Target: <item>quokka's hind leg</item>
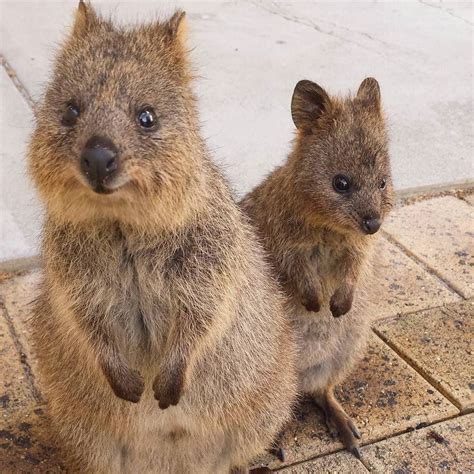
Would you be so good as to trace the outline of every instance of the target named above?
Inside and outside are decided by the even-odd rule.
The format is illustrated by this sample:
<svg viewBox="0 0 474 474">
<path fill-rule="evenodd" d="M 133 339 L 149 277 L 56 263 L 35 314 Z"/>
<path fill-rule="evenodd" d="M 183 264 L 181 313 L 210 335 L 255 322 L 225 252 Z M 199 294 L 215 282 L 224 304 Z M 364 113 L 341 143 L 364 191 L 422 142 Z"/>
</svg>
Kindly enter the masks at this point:
<svg viewBox="0 0 474 474">
<path fill-rule="evenodd" d="M 325 415 L 327 425 L 332 435 L 340 438 L 347 450 L 351 452 L 355 456 L 360 459 L 361 455 L 359 447 L 359 440 L 361 437 L 360 433 L 354 423 L 341 406 L 334 396 L 333 387 L 329 387 L 322 392 L 314 394 L 314 399 L 317 404 L 323 411 Z"/>
</svg>

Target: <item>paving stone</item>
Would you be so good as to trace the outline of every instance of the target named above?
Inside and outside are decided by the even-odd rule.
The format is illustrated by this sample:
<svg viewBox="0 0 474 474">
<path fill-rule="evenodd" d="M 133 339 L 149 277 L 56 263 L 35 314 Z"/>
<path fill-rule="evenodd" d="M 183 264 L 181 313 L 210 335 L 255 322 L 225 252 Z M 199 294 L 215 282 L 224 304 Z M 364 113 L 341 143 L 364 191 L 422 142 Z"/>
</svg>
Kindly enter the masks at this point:
<svg viewBox="0 0 474 474">
<path fill-rule="evenodd" d="M 60 468 L 50 439 L 49 426 L 44 410 L 39 403 L 29 382 L 25 370 L 25 358 L 14 343 L 3 310 L 0 314 L 0 365 L 1 369 L 0 384 L 0 472 L 4 473 L 23 472 L 58 472 Z"/>
<path fill-rule="evenodd" d="M 373 442 L 417 426 L 421 423 L 430 423 L 445 419 L 458 414 L 459 410 L 430 385 L 412 368 L 376 336 L 372 334 L 366 355 L 352 375 L 337 389 L 336 394 L 348 414 L 354 420 L 362 434 L 362 443 Z M 289 424 L 283 435 L 282 442 L 286 455 L 284 466 L 304 461 L 323 454 L 335 452 L 343 447 L 340 442 L 330 437 L 319 410 L 309 401 L 305 400 L 297 410 L 295 420 Z M 269 462 L 271 467 L 276 468 L 283 465 L 272 457 L 268 456 L 258 461 Z"/>
<path fill-rule="evenodd" d="M 368 300 L 377 303 L 372 311 L 374 319 L 386 318 L 397 314 L 416 311 L 430 307 L 438 306 L 446 302 L 461 301 L 461 297 L 451 290 L 437 277 L 429 273 L 395 245 L 384 238 L 380 238 L 374 256 L 374 281 L 368 293 Z"/>
<path fill-rule="evenodd" d="M 398 436 L 363 448 L 362 451 L 363 461 L 372 473 L 431 473 L 440 472 L 463 473 L 474 472 L 474 457 L 472 439 L 472 434 L 474 430 L 474 415 L 471 414 Z"/>
<path fill-rule="evenodd" d="M 458 412 L 457 408 L 432 387 L 411 367 L 377 337 L 373 335 L 370 339 L 370 343 L 366 354 L 358 368 L 336 392 L 338 398 L 343 404 L 346 411 L 353 419 L 361 431 L 365 443 L 388 436 L 425 422 L 433 422 L 454 415 Z"/>
<path fill-rule="evenodd" d="M 11 273 L 6 271 L 0 271 L 0 283 L 4 281 L 13 277 L 15 275 Z"/>
<path fill-rule="evenodd" d="M 378 333 L 421 373 L 430 379 L 432 383 L 455 400 L 459 407 L 464 410 L 474 407 L 474 299 L 464 302 L 399 317 L 378 323 L 375 328 Z"/>
<path fill-rule="evenodd" d="M 5 317 L 3 308 L 0 305 L 0 365 L 1 369 L 0 386 L 0 408 L 1 418 L 0 423 L 4 423 L 8 420 L 21 408 L 35 402 L 34 398 L 29 387 L 24 365 L 25 359 L 20 353 L 12 337 Z"/>
<path fill-rule="evenodd" d="M 5 473 L 56 473 L 64 470 L 60 460 L 61 456 L 52 443 L 49 421 L 45 414 L 45 406 L 31 404 L 23 408 L 6 422 L 2 419 L 0 430 L 0 472 Z"/>
<path fill-rule="evenodd" d="M 469 203 L 474 206 L 474 193 L 472 194 L 470 194 L 463 196 L 463 199 L 467 201 Z"/>
<path fill-rule="evenodd" d="M 36 360 L 29 336 L 30 333 L 27 321 L 31 314 L 32 302 L 36 296 L 40 277 L 40 270 L 35 270 L 16 277 L 7 279 L 0 283 L 0 301 L 2 301 L 9 316 L 14 326 L 19 339 L 24 349 L 27 358 L 33 369 L 33 373 L 35 372 Z"/>
<path fill-rule="evenodd" d="M 474 215 L 472 207 L 464 201 L 451 196 L 446 196 L 418 202 L 414 204 L 405 206 L 393 213 L 388 219 L 384 227 L 389 234 L 441 276 L 460 292 L 466 298 L 474 295 L 474 238 Z"/>
<path fill-rule="evenodd" d="M 348 473 L 353 473 L 357 474 L 362 473 L 367 473 L 368 471 L 363 464 L 352 455 L 346 452 L 339 452 L 334 454 L 321 457 L 312 461 L 282 469 L 280 472 L 287 474 L 306 474 L 329 473 L 335 474 L 339 473 L 343 474 Z"/>
</svg>

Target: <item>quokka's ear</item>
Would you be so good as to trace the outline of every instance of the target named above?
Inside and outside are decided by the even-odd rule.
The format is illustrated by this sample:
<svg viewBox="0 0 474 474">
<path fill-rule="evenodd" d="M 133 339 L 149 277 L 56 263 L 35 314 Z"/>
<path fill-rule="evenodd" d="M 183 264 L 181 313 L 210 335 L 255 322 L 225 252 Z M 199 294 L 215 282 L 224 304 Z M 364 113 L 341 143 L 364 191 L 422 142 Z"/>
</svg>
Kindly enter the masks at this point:
<svg viewBox="0 0 474 474">
<path fill-rule="evenodd" d="M 84 34 L 92 29 L 95 25 L 99 23 L 99 20 L 95 12 L 89 2 L 85 2 L 84 0 L 80 0 L 76 11 L 74 24 L 73 29 L 73 35 L 80 35 Z"/>
<path fill-rule="evenodd" d="M 331 100 L 325 90 L 315 83 L 308 80 L 301 80 L 296 85 L 292 96 L 291 107 L 292 118 L 295 125 L 299 130 L 305 133 L 310 133 L 315 127 L 317 119 L 328 110 L 331 104 Z"/>
<path fill-rule="evenodd" d="M 380 88 L 378 83 L 376 79 L 369 77 L 364 79 L 359 87 L 356 98 L 364 104 L 368 108 L 372 109 L 377 112 L 379 112 L 381 107 L 381 97 Z"/>
<path fill-rule="evenodd" d="M 169 20 L 165 24 L 165 30 L 168 37 L 172 40 L 177 40 L 182 44 L 185 40 L 187 27 L 186 16 L 185 12 L 182 10 L 177 10 Z"/>
</svg>

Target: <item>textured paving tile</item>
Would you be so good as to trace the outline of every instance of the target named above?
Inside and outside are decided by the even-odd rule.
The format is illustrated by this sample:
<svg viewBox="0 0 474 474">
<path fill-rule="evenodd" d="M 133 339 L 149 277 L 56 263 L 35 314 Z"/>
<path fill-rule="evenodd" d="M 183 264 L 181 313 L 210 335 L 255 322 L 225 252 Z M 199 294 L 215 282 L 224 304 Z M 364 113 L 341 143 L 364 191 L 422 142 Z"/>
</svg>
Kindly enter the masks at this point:
<svg viewBox="0 0 474 474">
<path fill-rule="evenodd" d="M 377 337 L 372 336 L 366 355 L 357 369 L 351 376 L 336 392 L 346 411 L 353 419 L 361 431 L 365 443 L 388 436 L 423 422 L 432 422 L 455 414 L 459 411 L 429 384 L 414 370 Z"/>
<path fill-rule="evenodd" d="M 464 196 L 464 200 L 465 200 L 470 203 L 470 204 L 474 206 L 474 193 L 472 194 L 471 194 Z"/>
<path fill-rule="evenodd" d="M 31 313 L 32 302 L 37 294 L 37 289 L 40 277 L 40 271 L 36 270 L 13 278 L 4 279 L 3 283 L 0 279 L 0 301 L 2 301 L 9 316 L 14 326 L 19 339 L 23 347 L 28 360 L 32 366 L 34 373 L 35 363 L 34 351 L 31 346 L 31 342 L 29 339 L 29 332 L 27 320 Z"/>
<path fill-rule="evenodd" d="M 415 311 L 443 304 L 445 302 L 458 301 L 462 298 L 451 290 L 437 277 L 429 273 L 395 245 L 385 239 L 380 238 L 373 258 L 374 266 L 374 281 L 368 293 L 368 301 L 378 302 L 371 312 L 374 319 L 386 318 L 397 314 Z"/>
<path fill-rule="evenodd" d="M 472 207 L 464 201 L 451 196 L 446 196 L 419 202 L 399 209 L 392 214 L 385 224 L 385 231 L 437 272 L 462 294 L 466 297 L 474 296 L 474 213 Z"/>
<path fill-rule="evenodd" d="M 348 415 L 352 417 L 362 433 L 362 443 L 372 442 L 404 431 L 409 428 L 414 428 L 421 423 L 433 422 L 444 419 L 459 413 L 458 409 L 448 401 L 376 336 L 372 336 L 366 355 L 359 366 L 337 391 L 337 395 Z M 342 447 L 339 441 L 332 439 L 326 429 L 323 418 L 316 407 L 309 401 L 305 401 L 297 411 L 295 421 L 288 426 L 283 435 L 282 444 L 286 453 L 285 465 L 305 461 L 319 455 L 336 451 Z M 279 462 L 268 456 L 264 461 L 272 460 L 271 467 L 282 466 Z"/>
<path fill-rule="evenodd" d="M 5 318 L 3 309 L 0 306 L 0 365 L 1 369 L 0 386 L 0 410 L 1 416 L 0 423 L 6 423 L 18 409 L 27 405 L 36 402 L 28 385 L 24 366 L 23 365 L 24 359 L 19 352 L 11 336 L 7 322 Z"/>
<path fill-rule="evenodd" d="M 18 350 L 11 336 L 3 311 L 0 314 L 0 473 L 29 472 L 59 472 L 59 465 L 55 456 L 55 451 L 51 444 L 48 422 L 43 410 L 34 394 L 25 372 L 26 358 Z"/>
<path fill-rule="evenodd" d="M 313 461 L 308 462 L 282 469 L 280 472 L 287 474 L 306 474 L 329 473 L 353 473 L 357 474 L 362 473 L 367 473 L 368 471 L 363 464 L 352 455 L 345 452 L 339 452 L 334 454 L 321 457 Z"/>
<path fill-rule="evenodd" d="M 371 472 L 380 473 L 421 473 L 450 472 L 463 473 L 474 472 L 474 457 L 472 439 L 472 435 L 474 431 L 474 415 L 470 414 L 399 436 L 362 448 L 362 454 L 364 462 L 369 468 Z"/>
<path fill-rule="evenodd" d="M 58 450 L 51 444 L 50 425 L 43 407 L 33 404 L 20 410 L 13 417 L 0 423 L 0 472 L 5 473 L 54 473 L 63 471 Z"/>
<path fill-rule="evenodd" d="M 1 283 L 13 277 L 14 275 L 11 273 L 7 271 L 0 271 L 0 283 Z"/>
<path fill-rule="evenodd" d="M 432 380 L 435 385 L 450 395 L 463 410 L 474 406 L 474 299 L 448 306 L 399 317 L 378 323 L 375 328 L 377 332 L 419 371 Z"/>
</svg>

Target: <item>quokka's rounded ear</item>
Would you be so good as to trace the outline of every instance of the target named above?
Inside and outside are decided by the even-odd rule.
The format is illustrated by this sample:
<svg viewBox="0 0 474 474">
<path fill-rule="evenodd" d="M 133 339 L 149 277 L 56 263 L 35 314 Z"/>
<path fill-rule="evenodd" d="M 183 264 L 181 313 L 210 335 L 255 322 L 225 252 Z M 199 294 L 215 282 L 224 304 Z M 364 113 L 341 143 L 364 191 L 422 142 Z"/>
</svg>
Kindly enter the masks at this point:
<svg viewBox="0 0 474 474">
<path fill-rule="evenodd" d="M 165 24 L 165 28 L 167 36 L 171 39 L 176 39 L 182 42 L 185 40 L 186 31 L 187 27 L 186 23 L 186 15 L 185 11 L 181 10 L 177 10 L 172 16 Z"/>
<path fill-rule="evenodd" d="M 374 109 L 376 111 L 380 111 L 381 103 L 381 97 L 380 88 L 377 80 L 371 77 L 367 77 L 369 78 L 364 79 L 359 87 L 356 98 L 361 101 L 366 107 Z"/>
<path fill-rule="evenodd" d="M 310 133 L 314 128 L 319 117 L 326 112 L 327 112 L 331 104 L 331 100 L 325 90 L 315 83 L 308 80 L 301 80 L 296 85 L 293 94 L 291 104 L 291 112 L 293 121 L 296 127 L 301 131 L 305 133 Z"/>
<path fill-rule="evenodd" d="M 98 18 L 95 12 L 89 2 L 85 2 L 84 0 L 80 0 L 76 11 L 74 24 L 73 29 L 73 35 L 80 35 L 84 34 L 92 29 L 98 22 Z"/>
</svg>

